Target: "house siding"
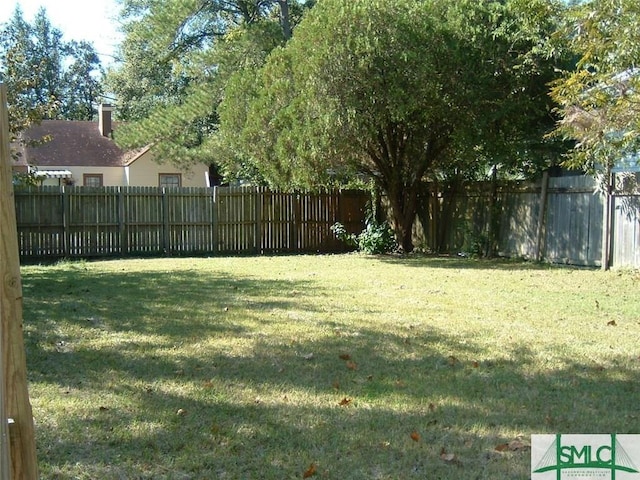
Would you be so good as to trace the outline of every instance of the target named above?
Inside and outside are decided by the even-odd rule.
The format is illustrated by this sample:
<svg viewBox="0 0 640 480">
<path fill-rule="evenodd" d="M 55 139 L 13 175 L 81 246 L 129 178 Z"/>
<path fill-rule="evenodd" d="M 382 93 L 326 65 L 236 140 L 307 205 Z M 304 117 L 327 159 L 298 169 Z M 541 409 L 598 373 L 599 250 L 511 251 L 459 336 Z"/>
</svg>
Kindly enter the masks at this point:
<svg viewBox="0 0 640 480">
<path fill-rule="evenodd" d="M 82 186 L 84 174 L 103 174 L 103 186 L 126 186 L 126 179 L 123 167 L 83 167 L 58 165 L 60 166 L 54 166 L 40 167 L 39 170 L 69 170 L 72 174 L 72 179 L 74 186 Z M 41 185 L 46 186 L 57 186 L 65 184 L 65 180 L 56 178 L 46 178 Z"/>
<path fill-rule="evenodd" d="M 84 174 L 103 174 L 103 186 L 127 186 L 158 187 L 160 173 L 167 174 L 180 174 L 182 182 L 182 187 L 207 187 L 208 166 L 201 164 L 193 166 L 191 171 L 181 170 L 169 164 L 160 164 L 152 160 L 151 155 L 147 153 L 126 167 L 84 167 L 62 165 L 42 167 L 39 170 L 69 170 L 72 174 L 72 178 L 74 186 L 82 186 Z M 46 178 L 42 184 L 44 186 L 57 186 L 66 184 L 64 179 L 52 178 Z"/>
<path fill-rule="evenodd" d="M 177 174 L 181 175 L 182 187 L 207 187 L 208 166 L 204 164 L 199 164 L 195 165 L 189 170 L 182 170 L 168 163 L 160 163 L 153 161 L 151 153 L 146 152 L 126 167 L 127 171 L 128 183 L 125 185 L 134 186 L 139 186 L 158 187 L 159 183 L 159 174 Z"/>
</svg>

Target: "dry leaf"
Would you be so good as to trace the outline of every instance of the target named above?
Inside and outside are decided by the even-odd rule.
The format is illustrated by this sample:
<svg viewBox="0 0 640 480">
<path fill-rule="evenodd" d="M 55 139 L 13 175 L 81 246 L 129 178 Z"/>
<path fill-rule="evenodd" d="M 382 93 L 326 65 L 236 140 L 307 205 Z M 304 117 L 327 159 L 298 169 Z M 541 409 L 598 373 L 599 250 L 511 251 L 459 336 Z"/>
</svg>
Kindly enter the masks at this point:
<svg viewBox="0 0 640 480">
<path fill-rule="evenodd" d="M 313 463 L 311 463 L 309 467 L 303 474 L 303 478 L 309 478 L 315 475 L 317 470 L 316 467 L 317 466 Z"/>
<path fill-rule="evenodd" d="M 419 442 L 421 437 L 417 431 L 413 431 L 410 435 L 411 439 L 416 442 Z"/>
<path fill-rule="evenodd" d="M 349 360 L 351 360 L 351 356 L 348 354 L 343 354 L 339 355 L 339 358 L 346 361 Z"/>
<path fill-rule="evenodd" d="M 530 448 L 530 445 L 519 439 L 515 439 L 507 443 L 500 444 L 495 447 L 495 451 L 502 452 L 510 451 L 515 452 L 527 450 Z"/>
<path fill-rule="evenodd" d="M 355 362 L 351 361 L 347 361 L 346 364 L 347 368 L 351 370 L 357 370 L 357 365 Z"/>
<path fill-rule="evenodd" d="M 455 454 L 453 453 L 449 453 L 443 448 L 441 449 L 440 458 L 444 461 L 450 463 L 455 463 L 457 462 L 457 458 Z"/>
<path fill-rule="evenodd" d="M 617 326 L 617 324 L 615 320 L 612 320 L 607 323 L 607 326 Z"/>
<path fill-rule="evenodd" d="M 475 368 L 479 368 L 479 364 L 478 361 L 473 361 L 472 363 L 472 367 Z"/>
<path fill-rule="evenodd" d="M 345 397 L 339 402 L 340 407 L 341 406 L 347 406 L 351 404 L 352 400 L 351 398 Z"/>
</svg>

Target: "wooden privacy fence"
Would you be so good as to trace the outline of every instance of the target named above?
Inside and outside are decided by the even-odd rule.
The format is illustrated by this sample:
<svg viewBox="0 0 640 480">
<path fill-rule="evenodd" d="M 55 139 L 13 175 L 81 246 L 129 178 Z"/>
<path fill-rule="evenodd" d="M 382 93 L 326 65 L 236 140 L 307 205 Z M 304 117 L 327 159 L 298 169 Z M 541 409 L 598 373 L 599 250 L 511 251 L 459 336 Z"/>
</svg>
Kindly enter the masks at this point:
<svg viewBox="0 0 640 480">
<path fill-rule="evenodd" d="M 15 191 L 15 202 L 20 255 L 24 258 L 184 254 L 335 252 L 344 250 L 345 246 L 334 237 L 329 227 L 339 221 L 351 232 L 360 232 L 364 226 L 365 210 L 370 194 L 359 191 L 345 191 L 313 194 L 301 193 L 281 193 L 253 187 L 182 188 L 171 189 L 145 187 L 40 187 Z"/>
<path fill-rule="evenodd" d="M 496 252 L 503 256 L 545 260 L 549 262 L 588 266 L 602 266 L 602 258 L 607 258 L 607 266 L 640 268 L 640 194 L 633 195 L 614 192 L 608 204 L 604 195 L 598 192 L 593 178 L 580 175 L 546 179 L 538 183 L 504 183 L 494 186 L 487 184 L 477 184 L 456 190 L 433 191 L 433 186 L 429 186 L 429 194 L 423 200 L 414 232 L 415 242 L 431 250 L 450 253 L 463 252 L 491 241 Z M 492 222 L 495 238 L 489 240 L 490 224 Z"/>
</svg>

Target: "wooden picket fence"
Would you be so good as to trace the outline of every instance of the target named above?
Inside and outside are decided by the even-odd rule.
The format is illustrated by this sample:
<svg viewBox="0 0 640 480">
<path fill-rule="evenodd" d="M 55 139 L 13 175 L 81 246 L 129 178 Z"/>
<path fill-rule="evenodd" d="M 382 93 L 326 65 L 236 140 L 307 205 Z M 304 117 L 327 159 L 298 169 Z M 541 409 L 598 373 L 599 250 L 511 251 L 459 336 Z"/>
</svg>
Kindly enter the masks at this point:
<svg viewBox="0 0 640 480">
<path fill-rule="evenodd" d="M 252 187 L 179 188 L 173 189 L 144 187 L 41 187 L 15 190 L 15 198 L 19 249 L 21 258 L 63 257 L 67 258 L 139 255 L 255 254 L 270 253 L 334 252 L 344 251 L 346 246 L 335 238 L 330 228 L 336 222 L 342 223 L 349 231 L 358 232 L 363 229 L 368 193 L 359 191 L 339 191 L 323 193 L 283 193 Z"/>
</svg>

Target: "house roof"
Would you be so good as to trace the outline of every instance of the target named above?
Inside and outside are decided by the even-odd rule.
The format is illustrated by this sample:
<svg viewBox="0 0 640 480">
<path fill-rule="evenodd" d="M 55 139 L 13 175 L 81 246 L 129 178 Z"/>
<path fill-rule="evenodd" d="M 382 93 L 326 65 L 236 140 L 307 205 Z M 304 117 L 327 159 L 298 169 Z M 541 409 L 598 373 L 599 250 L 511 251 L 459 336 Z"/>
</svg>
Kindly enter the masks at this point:
<svg viewBox="0 0 640 480">
<path fill-rule="evenodd" d="M 119 148 L 111 138 L 102 136 L 95 121 L 43 120 L 41 124 L 30 127 L 22 136 L 27 140 L 38 140 L 45 136 L 50 136 L 51 140 L 40 145 L 25 147 L 23 151 L 23 159 L 30 165 L 41 167 L 58 166 L 79 166 L 120 167 L 132 163 L 142 153 L 138 150 L 129 151 Z"/>
</svg>

